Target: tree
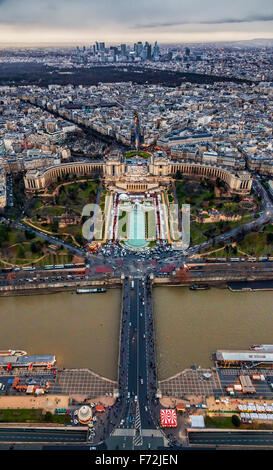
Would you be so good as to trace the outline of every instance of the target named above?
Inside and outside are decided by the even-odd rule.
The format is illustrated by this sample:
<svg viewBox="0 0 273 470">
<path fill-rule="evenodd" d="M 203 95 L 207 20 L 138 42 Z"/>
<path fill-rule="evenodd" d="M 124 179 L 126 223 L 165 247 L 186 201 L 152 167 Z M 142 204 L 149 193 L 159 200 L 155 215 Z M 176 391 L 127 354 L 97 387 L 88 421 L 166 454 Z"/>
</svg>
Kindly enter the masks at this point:
<svg viewBox="0 0 273 470">
<path fill-rule="evenodd" d="M 33 240 L 31 239 L 35 238 L 35 234 L 33 232 L 26 230 L 25 231 L 25 238 L 28 240 Z"/>
<path fill-rule="evenodd" d="M 182 179 L 182 174 L 180 170 L 177 170 L 175 174 L 175 179 L 180 180 Z"/>
<path fill-rule="evenodd" d="M 17 253 L 19 258 L 24 258 L 25 254 L 24 248 L 21 246 L 19 246 L 18 251 Z"/>
<path fill-rule="evenodd" d="M 218 177 L 216 179 L 216 187 L 220 189 L 220 188 L 224 188 L 225 186 L 225 182 Z"/>
<path fill-rule="evenodd" d="M 70 187 L 68 191 L 69 192 L 69 196 L 71 199 L 71 200 L 75 201 L 77 196 L 78 191 L 77 188 Z"/>
<path fill-rule="evenodd" d="M 49 411 L 48 410 L 45 414 L 44 419 L 46 422 L 51 422 L 52 420 L 52 413 Z"/>
<path fill-rule="evenodd" d="M 10 230 L 8 226 L 4 225 L 0 226 L 0 246 L 3 242 L 8 241 L 9 237 L 9 232 Z"/>
<path fill-rule="evenodd" d="M 267 242 L 268 244 L 273 243 L 273 233 L 268 233 L 267 236 Z"/>
<path fill-rule="evenodd" d="M 76 234 L 75 237 L 75 241 L 76 239 L 77 243 L 82 244 L 82 240 L 83 242 L 82 237 L 80 234 Z"/>
<path fill-rule="evenodd" d="M 233 425 L 236 427 L 240 427 L 241 422 L 239 417 L 237 416 L 239 415 L 232 415 L 232 416 L 231 420 Z"/>
<path fill-rule="evenodd" d="M 37 247 L 35 242 L 31 243 L 31 247 L 30 245 L 31 251 L 33 253 L 37 253 L 38 251 Z"/>
<path fill-rule="evenodd" d="M 33 254 L 34 253 L 40 253 L 42 249 L 42 243 L 38 241 L 39 242 L 32 242 L 30 247 Z"/>
<path fill-rule="evenodd" d="M 55 220 L 52 225 L 52 231 L 56 233 L 57 231 L 58 233 L 59 224 L 57 220 Z"/>
</svg>

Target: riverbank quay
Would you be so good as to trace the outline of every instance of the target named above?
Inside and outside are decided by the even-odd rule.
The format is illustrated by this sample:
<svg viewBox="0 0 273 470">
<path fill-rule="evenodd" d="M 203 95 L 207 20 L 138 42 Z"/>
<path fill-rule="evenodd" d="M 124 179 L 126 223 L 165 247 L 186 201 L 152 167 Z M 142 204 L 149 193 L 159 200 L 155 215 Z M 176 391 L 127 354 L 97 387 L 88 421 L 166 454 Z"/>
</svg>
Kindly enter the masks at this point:
<svg viewBox="0 0 273 470">
<path fill-rule="evenodd" d="M 192 280 L 184 281 L 178 281 L 170 277 L 166 278 L 155 278 L 153 281 L 153 286 L 158 287 L 158 286 L 175 287 L 187 287 L 203 285 L 205 281 L 209 288 L 223 288 L 228 289 L 233 292 L 240 292 L 268 290 L 273 290 L 273 280 L 263 279 L 259 280 L 231 281 L 227 281 L 220 279 L 214 279 L 202 278 L 202 282 Z M 191 290 L 202 290 L 197 288 Z"/>
<path fill-rule="evenodd" d="M 21 284 L 20 285 L 14 284 L 5 285 L 0 286 L 0 296 L 28 295 L 47 294 L 59 292 L 64 292 L 68 291 L 75 292 L 80 287 L 92 288 L 99 287 L 103 287 L 107 289 L 114 288 L 120 288 L 122 284 L 120 278 L 113 278 L 109 279 L 89 280 L 75 281 L 55 282 L 50 284 L 46 283 L 40 283 L 35 285 L 27 283 Z"/>
<path fill-rule="evenodd" d="M 235 292 L 252 292 L 269 290 L 273 290 L 273 280 L 265 280 L 263 281 L 259 281 L 239 282 L 229 282 L 227 285 L 230 291 Z"/>
<path fill-rule="evenodd" d="M 34 286 L 29 284 L 19 285 L 12 285 L 0 286 L 0 296 L 29 295 L 47 294 L 59 292 L 76 292 L 78 288 L 91 288 L 102 287 L 108 289 L 118 288 L 122 287 L 122 281 L 118 278 L 110 278 L 112 279 L 86 281 L 65 283 L 59 282 L 49 285 L 45 283 L 38 284 Z M 202 278 L 202 285 L 204 280 L 208 284 L 209 288 L 227 288 L 233 292 L 239 292 L 267 290 L 273 290 L 273 280 L 247 281 L 235 281 L 227 282 L 221 279 L 214 279 Z M 173 287 L 190 287 L 194 285 L 194 281 L 182 281 L 180 282 L 170 277 L 166 278 L 157 278 L 153 279 L 153 286 L 156 287 L 162 286 Z"/>
</svg>

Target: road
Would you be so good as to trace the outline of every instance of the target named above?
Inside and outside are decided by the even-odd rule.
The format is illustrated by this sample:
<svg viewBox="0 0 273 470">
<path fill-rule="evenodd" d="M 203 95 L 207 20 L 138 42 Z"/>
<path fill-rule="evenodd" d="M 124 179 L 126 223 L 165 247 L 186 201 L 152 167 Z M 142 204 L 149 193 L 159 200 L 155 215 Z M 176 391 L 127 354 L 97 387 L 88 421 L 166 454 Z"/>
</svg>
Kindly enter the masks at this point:
<svg viewBox="0 0 273 470">
<path fill-rule="evenodd" d="M 36 429 L 25 427 L 15 428 L 17 427 L 0 428 L 0 441 L 12 443 L 13 442 L 29 442 L 33 443 L 44 442 L 52 442 L 50 443 L 65 442 L 69 443 L 76 442 L 86 442 L 87 436 L 87 431 L 80 430 L 70 429 L 68 427 L 60 429 L 42 429 L 36 428 Z"/>
<path fill-rule="evenodd" d="M 215 431 L 189 431 L 189 444 L 208 445 L 218 446 L 222 445 L 227 446 L 260 446 L 264 447 L 273 445 L 273 432 L 271 431 Z"/>
<path fill-rule="evenodd" d="M 173 270 L 181 268 L 181 258 L 173 262 L 173 267 L 170 272 L 163 272 L 165 265 L 165 259 L 158 260 L 156 264 L 152 264 L 159 256 L 154 254 L 152 258 L 137 258 L 132 253 L 123 259 L 119 256 L 113 259 L 106 259 L 100 255 L 94 255 L 92 262 L 88 259 L 87 271 L 81 273 L 75 274 L 78 268 L 69 269 L 68 267 L 47 269 L 42 266 L 30 267 L 28 271 L 16 268 L 11 272 L 0 272 L 0 289 L 5 289 L 28 290 L 38 288 L 49 289 L 53 286 L 63 288 L 72 288 L 81 285 L 91 285 L 94 280 L 105 280 L 105 272 L 97 272 L 97 266 L 103 266 L 109 268 L 113 271 L 107 275 L 107 279 L 111 282 L 111 277 L 120 278 L 122 273 L 128 276 L 145 276 L 152 274 L 157 277 L 167 278 L 171 275 Z M 266 283 L 273 280 L 273 261 L 241 261 L 231 262 L 233 261 L 207 263 L 204 261 L 192 261 L 184 258 L 183 263 L 188 263 L 189 271 L 182 271 L 181 276 L 171 277 L 171 282 L 188 285 L 202 283 L 207 283 L 212 285 L 223 284 L 233 282 L 248 282 L 259 281 L 258 288 L 266 288 L 271 287 Z"/>
</svg>

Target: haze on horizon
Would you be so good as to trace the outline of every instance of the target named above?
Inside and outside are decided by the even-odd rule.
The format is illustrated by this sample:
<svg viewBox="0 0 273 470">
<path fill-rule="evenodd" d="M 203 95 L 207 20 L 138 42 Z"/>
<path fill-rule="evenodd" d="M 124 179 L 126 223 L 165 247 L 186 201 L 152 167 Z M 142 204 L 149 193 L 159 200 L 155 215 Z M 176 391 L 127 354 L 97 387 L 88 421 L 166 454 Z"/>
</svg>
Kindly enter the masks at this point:
<svg viewBox="0 0 273 470">
<path fill-rule="evenodd" d="M 95 41 L 116 42 L 124 42 L 131 43 L 139 40 L 158 41 L 162 43 L 207 42 L 245 40 L 260 38 L 273 38 L 273 0 L 232 0 L 228 2 L 221 0 L 171 0 L 111 0 L 0 0 L 0 43 L 28 43 L 32 45 L 44 43 L 91 43 Z"/>
</svg>

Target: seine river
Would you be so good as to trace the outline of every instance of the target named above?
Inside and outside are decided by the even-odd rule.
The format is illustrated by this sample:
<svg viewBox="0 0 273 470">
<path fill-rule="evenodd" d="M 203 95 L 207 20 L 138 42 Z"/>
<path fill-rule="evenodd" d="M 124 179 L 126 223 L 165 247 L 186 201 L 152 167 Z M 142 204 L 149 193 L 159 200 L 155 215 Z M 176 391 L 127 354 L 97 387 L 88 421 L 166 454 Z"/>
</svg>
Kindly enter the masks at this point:
<svg viewBox="0 0 273 470">
<path fill-rule="evenodd" d="M 268 291 L 252 292 L 231 292 L 226 289 L 212 289 L 205 291 L 191 291 L 187 288 L 179 287 L 155 287 L 154 292 L 154 307 L 157 349 L 158 374 L 160 379 L 166 378 L 192 365 L 211 366 L 210 355 L 218 349 L 247 349 L 252 344 L 262 343 L 267 344 L 273 344 L 273 292 Z"/>
<path fill-rule="evenodd" d="M 106 293 L 94 294 L 84 294 L 80 295 L 69 293 L 60 293 L 45 295 L 6 297 L 0 297 L 0 349 L 23 349 L 32 354 L 51 354 L 56 355 L 57 363 L 59 367 L 83 368 L 87 367 L 98 373 L 111 379 L 117 379 L 117 368 L 121 299 L 121 289 L 109 289 Z"/>
<path fill-rule="evenodd" d="M 0 297 L 0 349 L 13 348 L 25 349 L 29 354 L 54 354 L 57 358 L 57 365 L 61 367 L 86 367 L 108 378 L 117 379 L 117 368 L 121 297 L 121 289 L 111 289 L 102 294 L 81 295 L 66 293 L 44 295 L 9 297 Z M 211 366 L 210 356 L 216 349 L 233 348 L 246 348 L 255 343 L 273 343 L 273 292 L 233 293 L 227 290 L 217 289 L 193 292 L 181 287 L 155 287 L 153 291 L 157 355 L 159 379 L 166 378 L 192 365 Z"/>
</svg>

